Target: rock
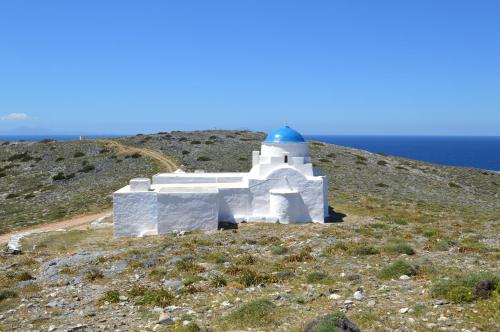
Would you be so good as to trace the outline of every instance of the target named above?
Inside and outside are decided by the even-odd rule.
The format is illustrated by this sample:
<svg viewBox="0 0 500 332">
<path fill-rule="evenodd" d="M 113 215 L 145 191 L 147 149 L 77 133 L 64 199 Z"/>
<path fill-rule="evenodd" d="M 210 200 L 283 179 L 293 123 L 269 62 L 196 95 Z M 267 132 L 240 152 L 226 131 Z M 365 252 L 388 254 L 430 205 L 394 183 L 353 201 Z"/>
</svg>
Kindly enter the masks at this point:
<svg viewBox="0 0 500 332">
<path fill-rule="evenodd" d="M 375 300 L 371 300 L 367 302 L 367 306 L 370 307 L 374 307 L 376 303 Z"/>
<path fill-rule="evenodd" d="M 158 324 L 165 325 L 170 325 L 174 323 L 174 321 L 173 321 L 168 313 L 162 312 L 159 317 Z"/>
<path fill-rule="evenodd" d="M 223 302 L 222 302 L 221 306 L 224 307 L 231 307 L 232 305 L 229 301 L 225 301 Z"/>
<path fill-rule="evenodd" d="M 491 292 L 494 288 L 494 284 L 492 280 L 483 280 L 476 284 L 476 285 L 474 289 L 474 295 L 480 298 L 484 299 L 489 297 L 491 293 Z"/>
<path fill-rule="evenodd" d="M 341 298 L 342 297 L 338 294 L 331 294 L 330 296 L 329 294 L 329 299 L 333 300 L 337 300 Z"/>
<path fill-rule="evenodd" d="M 120 302 L 121 301 L 128 301 L 128 297 L 121 295 L 119 297 Z"/>
<path fill-rule="evenodd" d="M 254 251 L 256 249 L 255 245 L 242 245 L 244 246 L 240 246 L 239 249 L 243 251 L 251 251 L 249 250 Z"/>
<path fill-rule="evenodd" d="M 185 255 L 181 255 L 175 256 L 166 263 L 167 266 L 173 265 L 180 261 L 184 261 L 193 260 L 194 258 L 194 256 L 190 254 L 183 254 Z"/>
<path fill-rule="evenodd" d="M 445 300 L 440 300 L 436 302 L 433 304 L 438 306 L 441 305 L 449 304 L 449 301 Z"/>
<path fill-rule="evenodd" d="M 336 312 L 334 313 L 325 315 L 308 322 L 304 327 L 303 332 L 322 331 L 327 331 L 350 332 L 360 332 L 360 330 L 356 324 L 351 321 L 341 312 Z"/>
<path fill-rule="evenodd" d="M 48 328 L 48 332 L 51 332 L 56 330 L 56 327 L 54 325 L 50 325 Z"/>
<path fill-rule="evenodd" d="M 356 291 L 353 296 L 353 298 L 359 301 L 361 301 L 364 297 L 363 293 L 360 291 Z"/>
<path fill-rule="evenodd" d="M 405 307 L 403 308 L 402 308 L 398 311 L 402 314 L 404 314 L 408 312 L 409 310 L 409 308 Z"/>
<path fill-rule="evenodd" d="M 401 280 L 408 280 L 411 278 L 407 275 L 402 275 L 398 278 Z"/>
<path fill-rule="evenodd" d="M 361 279 L 361 275 L 357 274 L 349 274 L 347 277 L 348 280 L 351 281 L 359 280 Z"/>
<path fill-rule="evenodd" d="M 179 280 L 171 279 L 167 280 L 165 280 L 163 284 L 165 287 L 169 289 L 178 290 L 184 287 L 183 283 Z"/>
</svg>

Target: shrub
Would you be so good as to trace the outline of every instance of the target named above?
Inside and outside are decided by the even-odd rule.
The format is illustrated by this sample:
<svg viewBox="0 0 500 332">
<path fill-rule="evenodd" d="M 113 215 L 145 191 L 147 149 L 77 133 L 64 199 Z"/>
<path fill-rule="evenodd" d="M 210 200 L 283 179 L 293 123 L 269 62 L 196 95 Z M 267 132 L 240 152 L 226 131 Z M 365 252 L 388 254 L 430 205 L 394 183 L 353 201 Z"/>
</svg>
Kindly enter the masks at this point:
<svg viewBox="0 0 500 332">
<path fill-rule="evenodd" d="M 59 162 L 65 160 L 65 158 L 61 157 L 59 157 L 54 161 Z"/>
<path fill-rule="evenodd" d="M 85 156 L 85 153 L 81 152 L 82 151 L 78 151 L 74 153 L 73 157 L 76 158 L 82 157 Z"/>
<path fill-rule="evenodd" d="M 335 158 L 336 157 L 335 153 L 330 153 L 326 155 L 327 157 L 331 158 Z"/>
<path fill-rule="evenodd" d="M 207 145 L 211 145 L 215 143 L 212 141 L 205 141 L 206 146 Z"/>
<path fill-rule="evenodd" d="M 9 193 L 6 197 L 6 199 L 12 199 L 18 197 L 18 194 L 13 193 Z"/>
<path fill-rule="evenodd" d="M 416 275 L 417 271 L 415 267 L 411 264 L 405 261 L 401 260 L 397 260 L 384 268 L 377 274 L 380 279 L 386 279 L 397 278 L 404 274 L 409 276 Z"/>
<path fill-rule="evenodd" d="M 324 146 L 324 143 L 318 142 L 313 142 L 310 144 L 317 146 Z"/>
<path fill-rule="evenodd" d="M 210 279 L 210 285 L 215 288 L 223 287 L 227 285 L 227 281 L 222 274 L 214 274 Z"/>
<path fill-rule="evenodd" d="M 93 165 L 85 165 L 85 166 L 81 168 L 78 172 L 83 173 L 87 173 L 92 171 L 95 170 L 95 166 Z"/>
<path fill-rule="evenodd" d="M 190 151 L 184 150 L 182 151 L 182 155 L 185 155 L 190 154 Z"/>
<path fill-rule="evenodd" d="M 346 329 L 341 328 L 344 322 L 348 320 L 344 313 L 339 311 L 331 314 L 328 314 L 314 320 L 309 323 L 304 330 L 308 332 L 321 332 L 344 331 L 351 330 L 350 328 Z M 353 328 L 352 331 L 356 331 Z"/>
<path fill-rule="evenodd" d="M 53 182 L 54 181 L 58 181 L 66 179 L 65 178 L 65 176 L 63 172 L 59 172 L 58 174 L 52 177 Z"/>
<path fill-rule="evenodd" d="M 288 249 L 286 247 L 280 246 L 274 246 L 272 247 L 271 248 L 271 253 L 274 255 L 282 255 L 288 252 Z"/>
<path fill-rule="evenodd" d="M 201 277 L 196 275 L 192 275 L 183 280 L 183 285 L 187 287 L 188 286 L 190 286 L 202 280 L 202 278 Z"/>
<path fill-rule="evenodd" d="M 451 182 L 449 182 L 448 185 L 453 188 L 461 188 L 461 186 L 455 183 Z"/>
<path fill-rule="evenodd" d="M 191 260 L 183 260 L 176 262 L 175 265 L 178 271 L 183 272 L 197 273 L 204 272 L 205 268 L 199 265 Z"/>
<path fill-rule="evenodd" d="M 102 279 L 104 277 L 103 273 L 99 270 L 95 268 L 90 268 L 85 274 L 85 278 L 89 281 L 94 281 L 98 279 Z"/>
<path fill-rule="evenodd" d="M 471 302 L 479 298 L 487 298 L 495 288 L 500 287 L 500 276 L 487 272 L 477 272 L 479 273 L 463 274 L 454 276 L 450 278 L 435 280 L 432 285 L 431 292 L 431 296 L 435 297 L 443 297 L 454 303 L 466 303 Z"/>
<path fill-rule="evenodd" d="M 310 283 L 317 283 L 327 278 L 327 274 L 318 271 L 314 271 L 314 272 L 309 273 L 306 278 L 307 282 Z"/>
<path fill-rule="evenodd" d="M 242 284 L 247 287 L 260 284 L 266 281 L 266 278 L 252 270 L 244 270 L 244 271 L 238 279 L 238 281 Z"/>
<path fill-rule="evenodd" d="M 372 246 L 371 246 L 364 244 L 357 244 L 348 249 L 348 252 L 355 255 L 360 256 L 375 255 L 380 253 L 380 250 Z"/>
<path fill-rule="evenodd" d="M 176 297 L 167 290 L 163 288 L 154 289 L 146 288 L 141 290 L 143 294 L 141 298 L 137 302 L 137 304 L 150 305 L 154 306 L 165 307 L 172 304 L 175 298 Z"/>
<path fill-rule="evenodd" d="M 197 161 L 210 161 L 211 159 L 209 157 L 203 156 L 201 156 L 197 158 Z"/>
<path fill-rule="evenodd" d="M 242 265 L 252 265 L 256 263 L 257 259 L 253 256 L 250 254 L 245 254 L 235 259 L 235 263 Z"/>
<path fill-rule="evenodd" d="M 319 161 L 321 162 L 328 163 L 331 161 L 329 160 L 324 158 L 320 158 Z"/>
<path fill-rule="evenodd" d="M 7 277 L 16 282 L 25 281 L 34 279 L 30 273 L 26 271 L 20 271 L 22 272 L 12 273 L 7 273 Z"/>
<path fill-rule="evenodd" d="M 227 262 L 229 259 L 224 253 L 218 252 L 211 252 L 205 256 L 205 259 L 210 262 L 219 264 Z"/>
<path fill-rule="evenodd" d="M 25 194 L 24 199 L 27 199 L 25 200 L 33 198 L 35 197 L 35 195 L 31 193 L 26 195 Z"/>
<path fill-rule="evenodd" d="M 102 149 L 98 152 L 101 154 L 109 153 L 111 151 L 109 149 L 105 148 Z"/>
<path fill-rule="evenodd" d="M 237 326 L 241 328 L 256 327 L 260 327 L 263 325 L 269 324 L 273 322 L 273 312 L 276 307 L 271 301 L 264 299 L 259 299 L 246 303 L 226 317 L 226 321 L 232 325 Z"/>
<path fill-rule="evenodd" d="M 245 157 L 241 157 L 237 160 L 242 161 L 246 161 L 249 159 Z"/>
<path fill-rule="evenodd" d="M 454 303 L 468 303 L 472 302 L 476 299 L 475 298 L 470 289 L 466 287 L 462 286 L 457 286 L 459 287 L 452 288 L 447 294 L 447 299 Z"/>
<path fill-rule="evenodd" d="M 16 291 L 9 289 L 1 289 L 0 292 L 0 302 L 7 299 L 12 298 L 16 298 L 18 295 Z"/>
<path fill-rule="evenodd" d="M 128 157 L 134 159 L 140 158 L 142 155 L 138 152 L 136 152 L 127 156 L 126 155 L 126 159 Z"/>
<path fill-rule="evenodd" d="M 378 187 L 385 188 L 389 187 L 387 184 L 383 183 L 377 183 L 376 186 Z"/>
<path fill-rule="evenodd" d="M 304 248 L 298 253 L 287 256 L 282 260 L 285 262 L 302 262 L 313 259 L 313 258 L 310 254 L 311 249 L 309 248 Z"/>
<path fill-rule="evenodd" d="M 408 244 L 403 242 L 399 242 L 391 245 L 389 245 L 384 248 L 386 252 L 393 253 L 397 253 L 410 255 L 414 255 L 415 251 L 412 246 Z"/>
<path fill-rule="evenodd" d="M 190 142 L 191 144 L 196 145 L 200 144 L 202 143 L 198 140 L 194 140 Z"/>
<path fill-rule="evenodd" d="M 0 178 L 5 177 L 6 177 L 6 173 L 0 173 Z"/>
<path fill-rule="evenodd" d="M 109 290 L 111 291 L 107 291 L 103 296 L 99 298 L 98 302 L 101 304 L 103 304 L 106 302 L 112 303 L 116 303 L 120 302 L 119 296 L 120 296 L 119 292 L 116 290 Z"/>
<path fill-rule="evenodd" d="M 381 160 L 376 163 L 381 166 L 385 166 L 389 163 L 385 162 L 387 161 Z"/>
<path fill-rule="evenodd" d="M 25 153 L 21 153 L 15 154 L 8 158 L 7 161 L 16 161 L 25 162 L 33 160 L 34 158 L 30 156 L 27 152 L 23 152 Z"/>
<path fill-rule="evenodd" d="M 213 135 L 208 138 L 210 139 L 216 139 L 219 137 L 217 136 Z"/>
</svg>

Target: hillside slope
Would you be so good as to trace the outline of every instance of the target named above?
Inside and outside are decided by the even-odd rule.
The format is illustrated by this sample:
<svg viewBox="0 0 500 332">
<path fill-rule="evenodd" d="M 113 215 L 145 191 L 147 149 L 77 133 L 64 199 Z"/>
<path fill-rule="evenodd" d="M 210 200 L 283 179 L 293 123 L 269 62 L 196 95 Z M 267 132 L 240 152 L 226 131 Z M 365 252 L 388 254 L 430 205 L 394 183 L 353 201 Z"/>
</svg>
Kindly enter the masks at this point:
<svg viewBox="0 0 500 332">
<path fill-rule="evenodd" d="M 142 238 L 116 238 L 112 237 L 111 218 L 68 231 L 34 234 L 23 239 L 23 255 L 2 255 L 0 262 L 0 331 L 50 330 L 169 331 L 314 331 L 314 323 L 330 331 L 341 324 L 352 327 L 351 320 L 364 331 L 496 331 L 500 320 L 500 225 L 499 174 L 481 170 L 447 167 L 370 153 L 312 141 L 311 150 L 314 162 L 330 179 L 330 203 L 336 213 L 335 223 L 291 225 L 245 223 L 216 231 L 171 234 Z M 237 131 L 202 131 L 140 135 L 114 140 L 120 147 L 113 149 L 100 141 L 33 143 L 19 143 L 0 146 L 0 166 L 6 175 L 0 178 L 0 205 L 3 229 L 25 225 L 34 216 L 47 221 L 54 217 L 49 213 L 64 207 L 64 216 L 110 205 L 109 193 L 126 184 L 130 177 L 151 175 L 163 167 L 144 155 L 130 155 L 131 151 L 150 151 L 174 158 L 188 170 L 203 169 L 210 171 L 245 171 L 249 169 L 251 151 L 259 148 L 263 134 Z M 60 171 L 66 176 L 74 172 L 76 177 L 53 180 Z M 89 172 L 78 172 L 86 165 L 95 165 Z M 7 200 L 6 192 L 18 195 Z"/>
</svg>

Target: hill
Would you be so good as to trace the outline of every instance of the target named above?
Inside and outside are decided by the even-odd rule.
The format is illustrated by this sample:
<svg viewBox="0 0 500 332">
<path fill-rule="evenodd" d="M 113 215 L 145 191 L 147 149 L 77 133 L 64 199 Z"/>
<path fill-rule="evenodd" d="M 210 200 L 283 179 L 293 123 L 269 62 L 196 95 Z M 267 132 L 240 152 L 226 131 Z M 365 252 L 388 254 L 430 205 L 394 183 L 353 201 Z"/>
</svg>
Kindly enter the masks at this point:
<svg viewBox="0 0 500 332">
<path fill-rule="evenodd" d="M 140 239 L 114 239 L 107 220 L 63 232 L 35 234 L 23 240 L 24 253 L 17 256 L 3 255 L 0 265 L 0 330 L 97 330 L 168 330 L 181 331 L 212 330 L 313 331 L 321 326 L 348 324 L 344 314 L 363 330 L 475 330 L 494 331 L 500 318 L 499 258 L 500 177 L 498 173 L 474 169 L 441 166 L 311 141 L 312 160 L 330 179 L 330 203 L 336 214 L 335 223 L 296 225 L 244 224 L 219 231 L 172 234 Z M 32 143 L 24 142 L 1 145 L 0 207 L 3 231 L 37 222 L 56 220 L 91 211 L 110 208 L 110 192 L 127 183 L 129 177 L 150 175 L 174 165 L 159 162 L 154 152 L 183 165 L 186 170 L 203 169 L 210 171 L 245 171 L 249 169 L 251 152 L 259 147 L 264 134 L 244 131 L 162 132 L 155 135 L 139 135 L 113 140 Z"/>
</svg>

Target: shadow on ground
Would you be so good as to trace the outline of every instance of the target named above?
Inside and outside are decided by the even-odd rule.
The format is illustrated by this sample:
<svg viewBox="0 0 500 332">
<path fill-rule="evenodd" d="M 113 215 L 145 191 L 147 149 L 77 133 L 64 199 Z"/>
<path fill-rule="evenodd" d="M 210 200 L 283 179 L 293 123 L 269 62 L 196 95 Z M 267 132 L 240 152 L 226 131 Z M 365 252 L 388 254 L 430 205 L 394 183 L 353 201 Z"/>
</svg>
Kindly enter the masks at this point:
<svg viewBox="0 0 500 332">
<path fill-rule="evenodd" d="M 344 219 L 347 215 L 341 212 L 338 212 L 334 210 L 330 205 L 328 208 L 329 215 L 326 219 L 325 217 L 325 223 L 337 223 L 344 222 Z"/>
</svg>

